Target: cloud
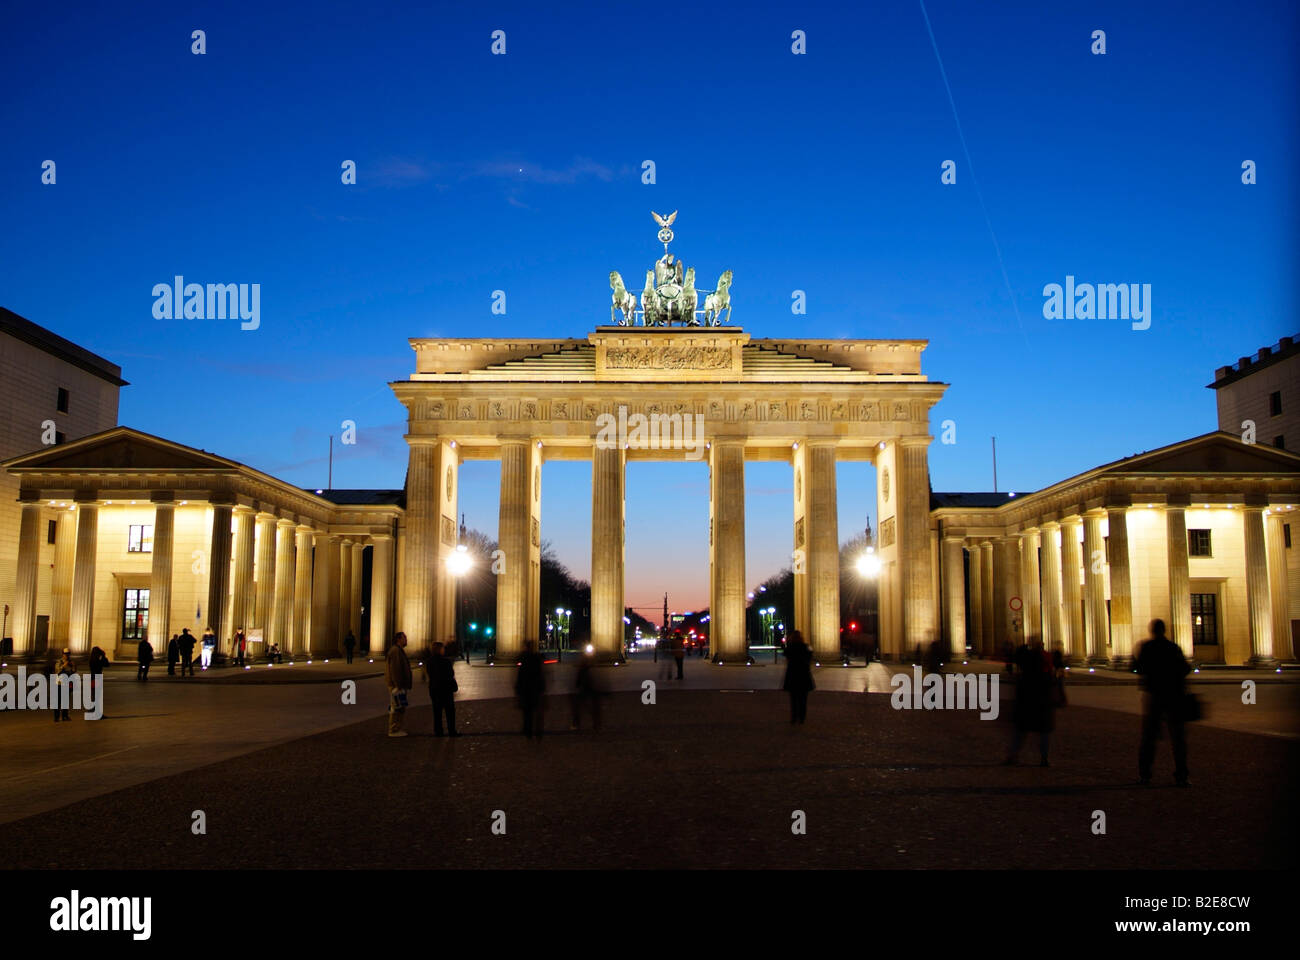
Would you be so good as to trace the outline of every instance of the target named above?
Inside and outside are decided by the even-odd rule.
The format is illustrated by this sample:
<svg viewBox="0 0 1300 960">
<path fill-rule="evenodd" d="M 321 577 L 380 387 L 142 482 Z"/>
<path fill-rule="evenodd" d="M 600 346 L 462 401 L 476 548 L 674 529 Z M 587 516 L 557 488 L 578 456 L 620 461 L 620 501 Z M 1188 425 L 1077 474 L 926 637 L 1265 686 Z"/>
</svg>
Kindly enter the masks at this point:
<svg viewBox="0 0 1300 960">
<path fill-rule="evenodd" d="M 401 187 L 424 181 L 432 177 L 437 165 L 395 157 L 379 160 L 371 171 L 364 171 L 365 178 L 379 185 L 391 187 Z M 358 180 L 363 176 L 363 171 L 358 171 Z"/>
<path fill-rule="evenodd" d="M 590 176 L 606 182 L 613 180 L 615 174 L 610 168 L 584 157 L 576 157 L 567 167 L 551 169 L 525 161 L 498 161 L 481 164 L 472 172 L 474 176 L 509 179 L 514 181 L 544 184 L 571 184 Z"/>
</svg>

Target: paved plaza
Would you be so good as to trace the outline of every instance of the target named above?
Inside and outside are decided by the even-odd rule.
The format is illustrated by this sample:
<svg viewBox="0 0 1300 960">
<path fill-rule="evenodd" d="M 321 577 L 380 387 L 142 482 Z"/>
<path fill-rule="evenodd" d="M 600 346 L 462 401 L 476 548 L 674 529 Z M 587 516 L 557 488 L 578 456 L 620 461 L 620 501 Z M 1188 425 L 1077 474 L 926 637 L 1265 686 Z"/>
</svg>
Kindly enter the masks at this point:
<svg viewBox="0 0 1300 960">
<path fill-rule="evenodd" d="M 46 713 L 9 712 L 0 753 L 0 847 L 9 868 L 698 867 L 743 868 L 1246 868 L 1286 866 L 1298 832 L 1285 799 L 1296 789 L 1300 687 L 1288 677 L 1242 671 L 1211 675 L 1196 688 L 1210 705 L 1210 720 L 1190 728 L 1192 789 L 1173 788 L 1167 740 L 1161 744 L 1154 787 L 1135 787 L 1138 691 L 1124 674 L 1078 677 L 1070 686 L 1071 705 L 1058 713 L 1050 768 L 1040 768 L 1031 742 L 1017 767 L 1002 766 L 1010 724 L 956 711 L 895 711 L 890 704 L 888 678 L 885 667 L 822 668 L 804 728 L 790 728 L 779 666 L 717 667 L 688 659 L 685 682 L 661 680 L 661 664 L 643 662 L 599 671 L 608 689 L 601 732 L 571 731 L 568 697 L 549 696 L 543 740 L 523 740 L 510 692 L 513 668 L 459 665 L 461 739 L 434 738 L 426 694 L 416 687 L 405 740 L 384 737 L 386 693 L 374 665 L 362 662 L 218 673 L 189 682 L 162 677 L 140 686 L 122 674 L 109 681 L 105 720 L 54 725 Z M 1259 681 L 1257 706 L 1241 706 L 1239 674 Z M 572 666 L 549 666 L 551 691 L 568 691 Z M 357 705 L 341 704 L 340 681 L 357 679 Z M 639 691 L 645 678 L 658 681 L 656 704 L 644 704 Z M 190 832 L 195 809 L 206 815 L 206 835 Z M 806 816 L 807 834 L 791 833 L 796 809 Z M 1098 809 L 1106 815 L 1106 835 L 1091 831 Z M 504 811 L 505 835 L 493 834 L 494 811 Z"/>
</svg>

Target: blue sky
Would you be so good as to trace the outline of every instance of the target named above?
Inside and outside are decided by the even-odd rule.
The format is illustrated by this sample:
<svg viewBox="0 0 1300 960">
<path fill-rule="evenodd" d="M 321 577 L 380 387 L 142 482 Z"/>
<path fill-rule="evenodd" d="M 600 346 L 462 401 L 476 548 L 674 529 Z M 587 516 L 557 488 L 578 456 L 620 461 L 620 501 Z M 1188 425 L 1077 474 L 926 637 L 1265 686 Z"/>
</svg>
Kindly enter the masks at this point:
<svg viewBox="0 0 1300 960">
<path fill-rule="evenodd" d="M 336 449 L 334 485 L 396 487 L 404 481 L 403 411 L 386 385 L 414 369 L 409 336 L 583 336 L 608 315 L 608 271 L 639 278 L 658 253 L 649 211 L 680 209 L 673 250 L 707 279 L 733 268 L 734 322 L 756 337 L 929 338 L 923 369 L 952 386 L 934 415 L 957 422 L 957 444 L 931 448 L 935 490 L 990 489 L 989 436 L 997 435 L 1002 489 L 1032 490 L 1092 466 L 1215 428 L 1213 369 L 1296 331 L 1298 8 L 1294 3 L 930 3 L 925 5 L 957 110 L 964 148 L 920 3 L 842 4 L 174 4 L 7 6 L 0 21 L 0 303 L 123 366 L 122 423 L 230 456 L 304 486 L 325 483 L 327 438 L 347 418 L 358 423 L 358 446 Z M 670 499 L 672 510 L 629 509 L 629 603 L 670 590 L 684 608 L 707 598 L 707 472 L 694 465 L 635 465 L 628 474 L 630 504 Z M 151 288 L 179 273 L 191 281 L 261 283 L 261 329 L 242 332 L 234 321 L 155 320 Z M 1043 287 L 1071 275 L 1088 282 L 1152 284 L 1152 327 L 1136 332 L 1123 320 L 1043 320 Z M 756 463 L 747 471 L 750 581 L 781 567 L 790 545 L 789 467 Z M 544 532 L 578 575 L 589 574 L 589 470 L 563 462 L 546 467 Z M 472 526 L 496 532 L 496 464 L 466 466 L 462 505 Z M 841 537 L 860 529 L 875 500 L 869 467 L 841 466 Z M 807 291 L 807 315 L 790 313 L 792 290 Z M 494 289 L 507 291 L 507 315 L 489 313 Z M 807 55 L 791 54 L 792 30 L 807 31 Z M 1241 184 L 1241 161 L 1257 162 L 1258 184 Z M 494 29 L 506 30 L 506 56 L 489 53 Z M 206 30 L 207 53 L 191 54 L 191 30 Z M 1106 30 L 1107 54 L 1090 53 L 1092 30 Z M 357 162 L 357 185 L 340 183 L 342 161 Z M 957 162 L 957 184 L 940 184 L 942 161 Z M 44 160 L 57 162 L 57 184 L 40 183 Z M 657 183 L 641 183 L 642 161 L 656 161 Z"/>
</svg>

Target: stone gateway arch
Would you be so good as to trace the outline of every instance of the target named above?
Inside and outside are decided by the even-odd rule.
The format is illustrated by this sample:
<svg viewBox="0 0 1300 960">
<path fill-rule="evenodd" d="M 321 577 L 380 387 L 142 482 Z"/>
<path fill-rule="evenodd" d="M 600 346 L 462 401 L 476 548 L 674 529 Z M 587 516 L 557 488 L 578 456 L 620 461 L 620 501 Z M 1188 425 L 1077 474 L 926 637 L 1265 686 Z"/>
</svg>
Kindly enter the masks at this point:
<svg viewBox="0 0 1300 960">
<path fill-rule="evenodd" d="M 930 533 L 929 412 L 947 388 L 920 372 L 924 340 L 757 340 L 735 327 L 601 326 L 584 339 L 412 339 L 417 368 L 410 378 L 390 385 L 408 412 L 409 460 L 397 624 L 414 647 L 455 637 L 454 579 L 445 562 L 457 547 L 458 468 L 465 459 L 497 459 L 501 461 L 499 539 L 505 565 L 497 577 L 497 655 L 509 658 L 540 633 L 541 464 L 547 460 L 589 460 L 592 464 L 591 641 L 603 658 L 622 656 L 624 594 L 625 465 L 629 459 L 708 459 L 710 475 L 710 611 L 715 660 L 743 661 L 746 649 L 745 462 L 753 459 L 792 463 L 791 564 L 795 574 L 795 623 L 821 658 L 838 656 L 840 641 L 836 462 L 869 461 L 877 468 L 880 639 L 882 655 L 894 657 L 937 636 L 937 567 Z"/>
</svg>

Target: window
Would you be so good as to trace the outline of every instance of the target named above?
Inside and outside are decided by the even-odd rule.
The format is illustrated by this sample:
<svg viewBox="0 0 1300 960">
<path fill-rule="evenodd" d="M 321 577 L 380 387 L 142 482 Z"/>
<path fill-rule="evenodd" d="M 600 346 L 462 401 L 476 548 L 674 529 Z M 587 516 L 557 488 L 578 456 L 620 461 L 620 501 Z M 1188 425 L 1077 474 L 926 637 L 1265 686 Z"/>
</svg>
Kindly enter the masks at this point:
<svg viewBox="0 0 1300 960">
<path fill-rule="evenodd" d="M 59 387 L 57 393 L 57 411 L 63 413 L 67 413 L 69 409 L 69 391 L 65 388 Z"/>
<path fill-rule="evenodd" d="M 139 552 L 148 553 L 152 552 L 152 525 L 130 525 L 129 530 L 128 552 Z"/>
<path fill-rule="evenodd" d="M 1212 593 L 1206 594 L 1192 593 L 1191 599 L 1193 645 L 1218 645 L 1216 606 L 1217 596 Z"/>
<path fill-rule="evenodd" d="M 47 528 L 47 544 L 55 544 L 56 540 L 57 522 L 56 520 L 49 520 Z"/>
<path fill-rule="evenodd" d="M 56 431 L 55 440 L 55 444 L 58 445 L 65 443 L 66 439 L 66 434 L 60 431 Z"/>
<path fill-rule="evenodd" d="M 1282 407 L 1280 391 L 1273 391 L 1270 396 L 1270 415 L 1277 416 L 1282 413 Z"/>
<path fill-rule="evenodd" d="M 1212 557 L 1211 533 L 1210 529 L 1188 529 L 1188 556 L 1193 557 Z"/>
<path fill-rule="evenodd" d="M 124 591 L 123 622 L 122 640 L 133 640 L 137 641 L 145 639 L 147 630 L 149 606 L 149 589 L 128 589 Z"/>
<path fill-rule="evenodd" d="M 1279 435 L 1274 438 L 1273 444 L 1275 448 L 1280 449 L 1285 449 L 1284 442 L 1284 435 Z"/>
</svg>

